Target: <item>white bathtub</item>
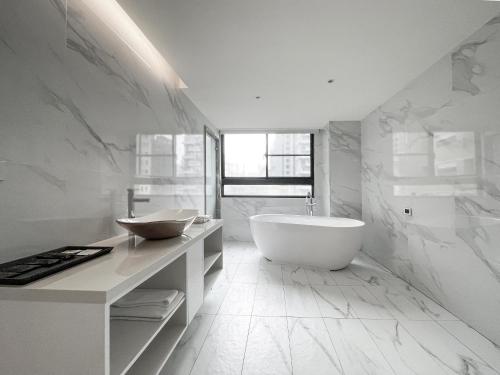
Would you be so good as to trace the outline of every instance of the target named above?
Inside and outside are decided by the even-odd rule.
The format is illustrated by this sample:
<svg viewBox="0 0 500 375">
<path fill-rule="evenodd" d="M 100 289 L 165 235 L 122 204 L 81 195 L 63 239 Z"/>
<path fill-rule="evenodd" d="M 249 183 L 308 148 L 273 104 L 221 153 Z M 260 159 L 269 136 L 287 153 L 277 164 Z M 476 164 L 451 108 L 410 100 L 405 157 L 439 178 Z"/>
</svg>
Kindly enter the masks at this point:
<svg viewBox="0 0 500 375">
<path fill-rule="evenodd" d="M 315 217 L 299 215 L 265 214 L 250 217 L 250 225 L 253 238 L 258 248 L 264 256 L 270 260 L 282 263 L 288 263 L 326 268 L 330 270 L 337 270 L 346 267 L 353 259 L 361 248 L 362 240 L 362 230 L 365 224 L 361 221 L 347 218 L 327 217 Z"/>
</svg>

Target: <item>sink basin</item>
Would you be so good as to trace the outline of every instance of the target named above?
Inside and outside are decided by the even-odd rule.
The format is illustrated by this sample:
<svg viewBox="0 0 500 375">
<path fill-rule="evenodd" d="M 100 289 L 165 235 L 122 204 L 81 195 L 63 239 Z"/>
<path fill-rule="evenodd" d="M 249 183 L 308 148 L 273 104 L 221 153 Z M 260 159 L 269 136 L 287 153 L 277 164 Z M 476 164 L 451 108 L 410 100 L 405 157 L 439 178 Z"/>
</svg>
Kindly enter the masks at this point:
<svg viewBox="0 0 500 375">
<path fill-rule="evenodd" d="M 127 218 L 117 219 L 116 222 L 121 226 L 133 233 L 147 239 L 156 240 L 169 238 L 179 236 L 187 229 L 191 226 L 198 214 L 198 210 L 188 209 L 166 209 L 144 216 L 136 218 Z"/>
</svg>

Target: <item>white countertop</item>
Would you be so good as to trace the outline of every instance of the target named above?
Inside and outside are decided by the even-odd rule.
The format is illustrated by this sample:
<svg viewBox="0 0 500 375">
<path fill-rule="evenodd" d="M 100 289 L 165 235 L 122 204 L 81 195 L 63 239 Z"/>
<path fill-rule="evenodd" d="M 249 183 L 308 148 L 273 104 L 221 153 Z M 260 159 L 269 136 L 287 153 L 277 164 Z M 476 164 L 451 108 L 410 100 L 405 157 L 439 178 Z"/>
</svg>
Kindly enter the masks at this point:
<svg viewBox="0 0 500 375">
<path fill-rule="evenodd" d="M 114 246 L 113 250 L 108 254 L 56 274 L 23 286 L 0 286 L 0 300 L 16 300 L 100 303 L 112 302 L 124 292 L 133 288 L 184 253 L 188 247 L 195 242 L 204 238 L 222 226 L 224 220 L 212 220 L 204 224 L 194 224 L 186 231 L 185 235 L 166 240 L 148 241 L 136 236 L 122 235 L 92 244 L 91 246 Z"/>
</svg>

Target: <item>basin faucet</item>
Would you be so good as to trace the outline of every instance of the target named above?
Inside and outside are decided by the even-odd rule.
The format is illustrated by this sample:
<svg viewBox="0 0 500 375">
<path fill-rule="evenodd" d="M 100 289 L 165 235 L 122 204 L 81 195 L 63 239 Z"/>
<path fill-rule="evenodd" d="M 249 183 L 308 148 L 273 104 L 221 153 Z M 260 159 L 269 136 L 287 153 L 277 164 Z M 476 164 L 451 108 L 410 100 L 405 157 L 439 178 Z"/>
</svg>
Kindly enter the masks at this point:
<svg viewBox="0 0 500 375">
<path fill-rule="evenodd" d="M 128 196 L 128 218 L 134 218 L 135 216 L 135 203 L 138 202 L 148 202 L 151 200 L 148 198 L 135 198 L 134 196 L 135 192 L 133 188 L 129 188 L 128 190 L 127 188 Z"/>
<path fill-rule="evenodd" d="M 313 216 L 313 206 L 317 204 L 312 196 L 311 192 L 308 192 L 306 196 L 305 203 L 306 215 L 311 216 Z"/>
</svg>

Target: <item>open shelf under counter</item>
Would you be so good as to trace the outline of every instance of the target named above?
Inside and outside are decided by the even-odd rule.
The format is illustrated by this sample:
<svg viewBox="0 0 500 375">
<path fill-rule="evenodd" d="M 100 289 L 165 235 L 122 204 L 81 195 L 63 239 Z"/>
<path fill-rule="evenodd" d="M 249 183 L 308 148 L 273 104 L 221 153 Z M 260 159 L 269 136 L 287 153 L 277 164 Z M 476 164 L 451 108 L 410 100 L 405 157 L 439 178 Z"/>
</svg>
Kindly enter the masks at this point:
<svg viewBox="0 0 500 375">
<path fill-rule="evenodd" d="M 219 279 L 224 271 L 221 269 L 213 269 L 213 268 L 209 270 L 204 277 L 204 297 L 208 296 L 207 295 L 213 288 Z"/>
<path fill-rule="evenodd" d="M 110 374 L 113 375 L 125 374 L 146 349 L 153 340 L 179 309 L 183 305 L 186 303 L 185 296 L 181 297 L 164 320 L 156 322 L 150 321 L 110 319 Z"/>
<path fill-rule="evenodd" d="M 204 262 L 204 275 L 205 275 L 209 272 L 212 267 L 222 255 L 222 252 L 215 252 L 205 251 Z"/>
<path fill-rule="evenodd" d="M 203 302 L 204 276 L 204 249 L 221 251 L 222 220 L 212 220 L 204 224 L 192 225 L 183 236 L 165 240 L 147 241 L 135 236 L 122 235 L 90 245 L 115 247 L 110 253 L 94 260 L 21 287 L 0 287 L 0 302 L 2 306 L 2 331 L 0 342 L 3 352 L 0 368 L 0 374 L 70 374 L 75 375 L 158 374 L 179 342 L 189 323 Z M 176 290 L 184 292 L 185 296 L 172 304 L 173 309 L 165 319 L 159 322 L 118 320 L 110 320 L 110 305 L 137 288 Z M 19 345 L 12 345 L 11 337 L 17 337 Z M 222 255 L 214 263 L 222 262 Z"/>
<path fill-rule="evenodd" d="M 204 239 L 204 276 L 215 270 L 222 269 L 223 265 L 223 250 L 222 231 L 222 227 L 214 231 Z M 207 283 L 205 280 L 205 290 L 207 287 Z"/>
<path fill-rule="evenodd" d="M 127 373 L 129 375 L 159 374 L 167 362 L 170 356 L 181 339 L 187 328 L 187 325 L 173 324 L 163 328 L 148 348 Z"/>
</svg>

